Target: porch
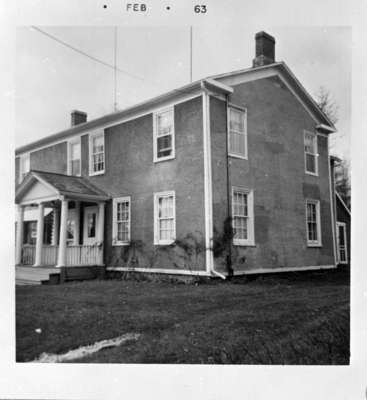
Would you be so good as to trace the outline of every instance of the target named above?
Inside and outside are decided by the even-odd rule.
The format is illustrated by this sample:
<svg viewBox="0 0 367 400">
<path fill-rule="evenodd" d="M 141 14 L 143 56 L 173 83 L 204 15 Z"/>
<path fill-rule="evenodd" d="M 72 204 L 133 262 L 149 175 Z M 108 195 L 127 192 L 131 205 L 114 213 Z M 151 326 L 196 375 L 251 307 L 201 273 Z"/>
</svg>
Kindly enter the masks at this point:
<svg viewBox="0 0 367 400">
<path fill-rule="evenodd" d="M 84 178 L 31 170 L 17 191 L 16 196 L 16 201 L 18 208 L 16 231 L 16 265 L 37 267 L 50 266 L 61 268 L 70 267 L 103 266 L 103 255 L 105 202 L 109 197 Z M 32 222 L 34 232 L 25 232 L 24 215 L 29 212 L 36 216 L 36 220 Z"/>
</svg>

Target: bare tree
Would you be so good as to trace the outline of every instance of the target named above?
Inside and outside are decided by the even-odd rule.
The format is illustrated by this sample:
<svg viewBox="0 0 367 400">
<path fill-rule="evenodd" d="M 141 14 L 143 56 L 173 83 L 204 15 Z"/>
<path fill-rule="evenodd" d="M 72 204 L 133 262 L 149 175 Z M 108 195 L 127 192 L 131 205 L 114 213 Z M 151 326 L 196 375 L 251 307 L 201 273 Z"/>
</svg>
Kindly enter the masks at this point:
<svg viewBox="0 0 367 400">
<path fill-rule="evenodd" d="M 338 111 L 339 107 L 338 106 L 332 98 L 330 91 L 326 88 L 322 86 L 321 85 L 316 95 L 316 100 L 319 107 L 326 115 L 330 120 L 333 124 L 336 124 L 338 120 Z"/>
</svg>

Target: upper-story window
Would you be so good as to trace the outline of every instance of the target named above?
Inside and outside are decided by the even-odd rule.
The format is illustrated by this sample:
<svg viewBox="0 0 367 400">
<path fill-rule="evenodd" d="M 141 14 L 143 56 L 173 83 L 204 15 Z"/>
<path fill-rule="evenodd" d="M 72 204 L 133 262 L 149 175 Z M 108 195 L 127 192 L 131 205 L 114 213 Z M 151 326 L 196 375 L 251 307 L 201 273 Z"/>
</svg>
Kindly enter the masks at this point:
<svg viewBox="0 0 367 400">
<path fill-rule="evenodd" d="M 81 174 L 81 145 L 80 138 L 77 138 L 77 139 L 69 141 L 68 144 L 68 175 L 80 176 Z"/>
<path fill-rule="evenodd" d="M 20 183 L 22 182 L 24 178 L 30 170 L 30 155 L 29 153 L 20 156 L 19 165 L 19 172 L 18 183 Z"/>
<path fill-rule="evenodd" d="M 154 162 L 162 161 L 174 158 L 175 156 L 175 143 L 174 120 L 174 107 L 168 109 L 157 112 L 153 115 L 154 121 L 153 133 L 154 135 Z"/>
<path fill-rule="evenodd" d="M 318 175 L 318 161 L 317 140 L 317 136 L 315 133 L 304 131 L 304 140 L 305 162 L 305 172 L 314 175 Z"/>
<path fill-rule="evenodd" d="M 229 155 L 232 156 L 247 159 L 247 123 L 246 110 L 233 107 L 228 107 L 228 129 L 229 133 L 228 138 L 228 145 Z"/>
<path fill-rule="evenodd" d="M 105 170 L 105 147 L 104 132 L 93 133 L 95 134 L 90 134 L 89 139 L 89 175 L 94 175 L 103 174 Z"/>
</svg>

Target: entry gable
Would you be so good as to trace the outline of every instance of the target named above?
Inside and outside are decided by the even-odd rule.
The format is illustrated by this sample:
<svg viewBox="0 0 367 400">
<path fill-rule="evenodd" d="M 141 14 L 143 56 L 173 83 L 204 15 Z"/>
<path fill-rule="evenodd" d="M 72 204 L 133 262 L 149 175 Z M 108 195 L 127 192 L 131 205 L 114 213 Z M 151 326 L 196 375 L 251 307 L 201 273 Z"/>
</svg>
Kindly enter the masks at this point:
<svg viewBox="0 0 367 400">
<path fill-rule="evenodd" d="M 56 189 L 39 179 L 34 175 L 30 173 L 25 179 L 16 192 L 15 201 L 18 204 L 29 204 L 47 200 L 54 200 L 59 198 L 60 194 Z"/>
</svg>

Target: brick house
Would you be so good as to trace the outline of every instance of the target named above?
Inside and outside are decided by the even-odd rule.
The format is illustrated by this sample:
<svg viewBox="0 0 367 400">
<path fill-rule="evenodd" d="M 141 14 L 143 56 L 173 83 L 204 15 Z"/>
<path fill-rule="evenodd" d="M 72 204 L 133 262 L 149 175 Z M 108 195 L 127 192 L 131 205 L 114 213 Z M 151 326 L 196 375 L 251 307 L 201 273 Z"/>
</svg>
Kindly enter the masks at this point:
<svg viewBox="0 0 367 400">
<path fill-rule="evenodd" d="M 16 264 L 24 264 L 24 216 L 30 209 L 37 210 L 37 241 L 29 257 L 36 266 L 51 265 L 61 268 L 98 265 L 111 270 L 227 277 L 234 274 L 332 268 L 336 266 L 335 224 L 328 141 L 335 128 L 284 62 L 275 62 L 275 39 L 264 31 L 256 34 L 256 54 L 251 68 L 214 76 L 194 82 L 129 108 L 89 121 L 85 113 L 74 110 L 70 128 L 16 149 L 16 201 L 18 209 Z M 45 210 L 52 210 L 51 245 L 44 244 L 43 235 Z"/>
</svg>

